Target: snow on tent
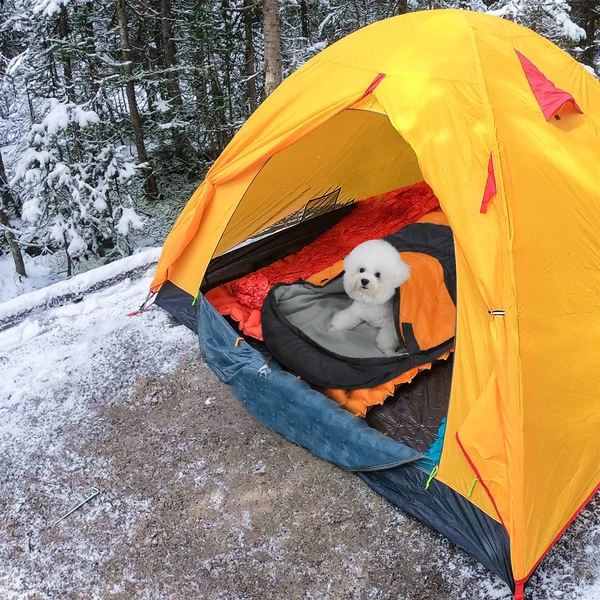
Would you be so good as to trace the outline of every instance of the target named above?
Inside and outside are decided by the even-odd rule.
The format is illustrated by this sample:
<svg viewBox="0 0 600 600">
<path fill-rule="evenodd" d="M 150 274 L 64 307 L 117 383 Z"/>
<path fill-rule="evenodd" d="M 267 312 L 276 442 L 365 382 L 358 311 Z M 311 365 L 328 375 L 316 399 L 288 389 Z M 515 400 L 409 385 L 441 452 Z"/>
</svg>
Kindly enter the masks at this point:
<svg viewBox="0 0 600 600">
<path fill-rule="evenodd" d="M 318 456 L 355 472 L 386 498 L 454 541 L 504 580 L 518 599 L 536 566 L 599 487 L 600 477 L 600 191 L 596 177 L 600 142 L 600 85 L 586 70 L 552 43 L 516 24 L 492 16 L 455 10 L 439 10 L 410 14 L 375 23 L 325 49 L 285 81 L 256 111 L 213 165 L 168 235 L 151 288 L 158 304 L 198 332 L 206 362 L 260 421 Z M 341 356 L 328 352 L 283 319 L 275 329 L 262 320 L 280 286 L 334 281 L 343 254 L 363 239 L 401 236 L 401 250 L 438 260 L 439 292 L 451 296 L 455 272 L 455 331 L 442 335 L 432 353 L 411 363 L 403 353 L 406 369 L 382 368 L 382 360 L 365 360 L 358 371 L 336 365 L 330 373 L 360 373 L 350 386 L 328 380 L 316 384 L 294 370 L 317 374 Z M 427 436 L 419 440 L 408 425 L 420 414 Z M 369 385 L 361 386 L 371 367 L 379 369 Z M 273 354 L 296 362 L 291 367 L 273 359 Z M 428 236 L 431 230 L 454 235 Z M 298 342 L 299 352 L 285 352 Z"/>
</svg>

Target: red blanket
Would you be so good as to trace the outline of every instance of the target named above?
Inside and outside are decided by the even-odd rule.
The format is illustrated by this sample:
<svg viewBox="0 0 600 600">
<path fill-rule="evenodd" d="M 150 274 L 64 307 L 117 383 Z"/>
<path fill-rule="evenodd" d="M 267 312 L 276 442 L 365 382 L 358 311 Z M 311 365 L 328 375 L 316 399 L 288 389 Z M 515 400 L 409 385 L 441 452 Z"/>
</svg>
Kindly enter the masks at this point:
<svg viewBox="0 0 600 600">
<path fill-rule="evenodd" d="M 205 296 L 221 314 L 231 315 L 239 324 L 241 330 L 248 335 L 262 339 L 260 323 L 260 310 L 269 291 L 277 282 L 290 283 L 299 279 L 306 279 L 342 259 L 358 244 L 371 239 L 379 239 L 397 231 L 403 226 L 418 220 L 426 214 L 439 208 L 439 202 L 428 185 L 424 182 L 358 202 L 350 214 L 329 230 L 298 252 L 246 276 L 211 291 Z"/>
</svg>

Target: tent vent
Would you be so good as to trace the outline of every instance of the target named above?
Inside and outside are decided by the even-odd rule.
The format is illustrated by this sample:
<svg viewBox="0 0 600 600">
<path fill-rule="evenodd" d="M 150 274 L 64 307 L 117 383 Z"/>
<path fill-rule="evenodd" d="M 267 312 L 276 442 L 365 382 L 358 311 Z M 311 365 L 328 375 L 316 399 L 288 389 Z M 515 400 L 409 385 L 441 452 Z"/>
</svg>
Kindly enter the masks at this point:
<svg viewBox="0 0 600 600">
<path fill-rule="evenodd" d="M 558 112 L 565 104 L 569 103 L 576 112 L 583 114 L 582 110 L 572 95 L 568 92 L 555 86 L 528 58 L 515 49 L 515 51 L 521 64 L 532 91 L 542 111 L 547 122 L 554 116 L 558 116 Z"/>
<path fill-rule="evenodd" d="M 309 200 L 303 208 L 289 215 L 264 229 L 249 239 L 251 240 L 264 237 L 290 227 L 330 212 L 353 203 L 352 199 L 343 203 L 338 203 L 339 198 L 341 191 L 341 187 L 334 190 L 323 195 Z"/>
<path fill-rule="evenodd" d="M 341 188 L 338 188 L 334 191 L 319 197 L 309 200 L 302 211 L 301 221 L 307 220 L 328 212 L 335 209 L 340 195 Z"/>
</svg>

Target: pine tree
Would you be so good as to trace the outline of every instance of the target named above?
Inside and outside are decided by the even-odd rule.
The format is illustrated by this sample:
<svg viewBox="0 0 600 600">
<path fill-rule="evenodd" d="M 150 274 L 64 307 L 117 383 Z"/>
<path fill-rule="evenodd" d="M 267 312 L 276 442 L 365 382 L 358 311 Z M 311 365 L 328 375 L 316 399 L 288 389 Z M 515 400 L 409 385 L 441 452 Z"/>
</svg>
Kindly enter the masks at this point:
<svg viewBox="0 0 600 600">
<path fill-rule="evenodd" d="M 597 74 L 600 75 L 600 6 L 597 0 L 571 0 L 572 8 L 572 15 L 575 21 L 580 24 L 585 33 L 585 40 L 580 41 L 581 50 L 576 53 L 577 58 L 585 65 L 593 69 L 595 68 Z"/>
<path fill-rule="evenodd" d="M 160 196 L 155 175 L 151 166 L 144 137 L 142 119 L 140 114 L 133 75 L 133 57 L 130 40 L 126 6 L 125 0 L 116 0 L 116 7 L 121 47 L 122 58 L 126 79 L 126 91 L 133 133 L 139 160 L 142 164 L 142 170 L 144 181 L 144 187 L 147 197 L 152 200 L 158 200 Z"/>
<path fill-rule="evenodd" d="M 491 7 L 490 13 L 507 18 L 523 25 L 544 36 L 565 49 L 573 49 L 578 42 L 585 39 L 586 35 L 585 31 L 571 20 L 571 6 L 567 0 L 502 0 Z"/>
<path fill-rule="evenodd" d="M 98 115 L 84 106 L 52 99 L 42 109 L 44 118 L 32 127 L 27 139 L 27 147 L 18 164 L 11 185 L 17 187 L 27 199 L 23 204 L 22 217 L 28 228 L 23 232 L 26 239 L 48 248 L 62 248 L 65 254 L 68 275 L 73 274 L 73 261 L 93 254 L 100 257 L 113 255 L 124 256 L 132 253 L 128 238 L 129 226 L 142 227 L 141 221 L 133 216 L 131 199 L 127 192 L 137 169 L 123 146 L 104 145 L 99 141 L 98 130 L 102 128 Z"/>
<path fill-rule="evenodd" d="M 8 183 L 1 151 L 0 152 L 0 226 L 4 231 L 4 236 L 12 255 L 16 271 L 19 276 L 27 277 L 23 256 L 9 218 L 9 213 L 10 207 L 17 205 L 14 200 Z"/>
</svg>

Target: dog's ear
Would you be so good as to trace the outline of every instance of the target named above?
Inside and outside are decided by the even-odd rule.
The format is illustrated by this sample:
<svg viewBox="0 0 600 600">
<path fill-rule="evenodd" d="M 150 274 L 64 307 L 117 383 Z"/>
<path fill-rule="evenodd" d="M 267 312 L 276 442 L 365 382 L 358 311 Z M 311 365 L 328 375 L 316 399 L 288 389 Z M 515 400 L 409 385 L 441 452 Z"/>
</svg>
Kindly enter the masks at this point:
<svg viewBox="0 0 600 600">
<path fill-rule="evenodd" d="M 410 266 L 406 263 L 399 257 L 398 265 L 395 272 L 396 278 L 396 287 L 399 287 L 410 278 Z"/>
</svg>

